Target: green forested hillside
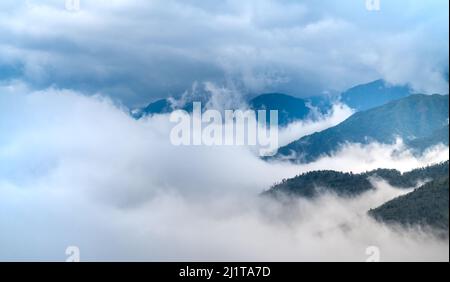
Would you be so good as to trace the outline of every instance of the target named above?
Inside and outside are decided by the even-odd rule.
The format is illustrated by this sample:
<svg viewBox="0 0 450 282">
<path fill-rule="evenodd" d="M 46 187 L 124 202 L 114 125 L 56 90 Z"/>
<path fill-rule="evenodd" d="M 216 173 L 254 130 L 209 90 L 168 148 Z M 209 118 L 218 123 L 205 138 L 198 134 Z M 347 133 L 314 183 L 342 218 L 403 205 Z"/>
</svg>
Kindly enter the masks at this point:
<svg viewBox="0 0 450 282">
<path fill-rule="evenodd" d="M 378 177 L 387 181 L 390 185 L 401 188 L 408 188 L 416 186 L 419 181 L 431 180 L 448 176 L 449 162 L 446 162 L 410 171 L 403 174 L 396 170 L 388 169 L 379 169 L 359 174 L 347 173 L 335 171 L 316 171 L 305 173 L 290 179 L 286 179 L 270 188 L 265 194 L 275 196 L 283 194 L 291 196 L 313 197 L 322 191 L 327 191 L 335 193 L 341 196 L 355 196 L 373 188 L 370 182 L 370 177 Z"/>
<path fill-rule="evenodd" d="M 413 192 L 390 201 L 375 209 L 369 211 L 369 214 L 378 220 L 388 223 L 396 223 L 408 226 L 417 225 L 428 226 L 448 233 L 449 223 L 449 177 L 448 176 L 439 178 L 424 185 L 417 189 Z"/>
</svg>

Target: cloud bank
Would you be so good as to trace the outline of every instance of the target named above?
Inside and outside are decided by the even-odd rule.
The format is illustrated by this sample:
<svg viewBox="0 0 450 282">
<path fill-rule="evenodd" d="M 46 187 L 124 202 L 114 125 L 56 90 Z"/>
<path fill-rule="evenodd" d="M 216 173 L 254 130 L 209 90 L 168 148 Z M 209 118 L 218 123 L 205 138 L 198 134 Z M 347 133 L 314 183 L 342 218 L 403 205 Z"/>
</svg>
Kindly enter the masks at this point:
<svg viewBox="0 0 450 282">
<path fill-rule="evenodd" d="M 267 260 L 271 261 L 288 260 L 366 260 L 366 247 L 374 245 L 380 247 L 382 260 L 448 260 L 448 241 L 439 240 L 419 230 L 396 231 L 371 220 L 365 213 L 368 209 L 405 192 L 391 187 L 382 182 L 376 183 L 377 190 L 349 200 L 339 199 L 332 195 L 326 195 L 314 201 L 300 200 L 294 207 L 285 207 L 262 198 L 258 194 L 280 180 L 313 169 L 335 169 L 358 172 L 379 167 L 392 167 L 403 171 L 448 159 L 448 147 L 436 147 L 420 158 L 416 158 L 407 152 L 399 155 L 392 154 L 399 146 L 374 144 L 368 146 L 348 145 L 334 156 L 301 166 L 279 163 L 270 164 L 261 160 L 244 147 L 173 147 L 169 141 L 170 124 L 167 116 L 158 116 L 138 121 L 133 119 L 122 109 L 103 96 L 88 97 L 72 91 L 52 89 L 24 94 L 21 85 L 3 86 L 0 98 L 0 253 L 1 260 L 65 260 L 65 247 L 73 245 L 80 246 L 82 260 Z"/>
</svg>

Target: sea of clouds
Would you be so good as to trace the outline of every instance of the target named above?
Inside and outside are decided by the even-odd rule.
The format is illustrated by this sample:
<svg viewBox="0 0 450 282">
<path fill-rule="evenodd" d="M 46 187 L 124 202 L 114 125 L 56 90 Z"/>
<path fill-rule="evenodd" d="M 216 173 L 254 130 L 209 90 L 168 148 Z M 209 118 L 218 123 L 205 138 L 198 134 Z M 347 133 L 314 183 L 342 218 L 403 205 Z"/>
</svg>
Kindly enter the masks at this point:
<svg viewBox="0 0 450 282">
<path fill-rule="evenodd" d="M 359 172 L 382 167 L 406 171 L 448 159 L 449 147 L 435 146 L 418 158 L 404 149 L 401 142 L 392 145 L 374 144 L 365 145 L 349 144 L 333 155 L 305 165 L 297 165 L 281 162 L 266 163 L 245 146 L 193 146 L 179 147 L 171 145 L 169 137 L 172 125 L 167 114 L 136 120 L 130 117 L 128 110 L 101 95 L 87 96 L 72 91 L 53 89 L 35 92 L 19 83 L 0 86 L 0 109 L 0 260 L 64 260 L 67 246 L 79 246 L 82 261 L 108 260 L 151 261 L 156 260 L 309 261 L 366 261 L 366 247 L 378 246 L 382 260 L 444 261 L 449 259 L 449 243 L 419 229 L 406 230 L 385 226 L 368 217 L 366 211 L 409 191 L 394 188 L 382 181 L 373 182 L 377 189 L 351 199 L 342 199 L 328 193 L 315 200 L 300 199 L 293 205 L 287 207 L 258 195 L 280 179 L 292 177 L 306 171 L 324 169 Z M 351 113 L 341 106 L 335 106 L 332 112 L 314 122 L 308 121 L 283 129 L 280 133 L 285 144 L 311 132 L 331 126 L 346 118 Z M 304 130 L 291 130 L 300 124 Z"/>
</svg>

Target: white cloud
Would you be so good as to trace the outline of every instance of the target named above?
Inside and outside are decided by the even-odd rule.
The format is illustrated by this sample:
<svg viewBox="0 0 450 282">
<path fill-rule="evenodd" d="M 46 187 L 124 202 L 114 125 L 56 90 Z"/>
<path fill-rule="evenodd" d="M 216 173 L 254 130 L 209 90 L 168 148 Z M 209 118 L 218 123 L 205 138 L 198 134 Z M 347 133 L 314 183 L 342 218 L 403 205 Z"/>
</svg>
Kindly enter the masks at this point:
<svg viewBox="0 0 450 282">
<path fill-rule="evenodd" d="M 326 129 L 334 126 L 342 122 L 352 115 L 353 111 L 348 106 L 341 104 L 334 104 L 331 108 L 329 112 L 322 114 L 318 113 L 313 119 L 308 119 L 291 123 L 286 127 L 280 129 L 279 136 L 279 146 L 281 147 L 289 144 L 305 136 L 313 134 L 313 133 L 322 131 Z"/>
<path fill-rule="evenodd" d="M 78 245 L 81 249 L 81 260 L 356 260 L 365 260 L 365 248 L 370 245 L 379 245 L 384 260 L 448 260 L 448 241 L 439 241 L 413 230 L 399 234 L 367 218 L 365 210 L 403 192 L 391 188 L 382 183 L 376 185 L 381 189 L 351 200 L 339 199 L 329 195 L 314 201 L 300 201 L 298 207 L 288 210 L 257 197 L 258 193 L 280 180 L 313 169 L 332 169 L 360 171 L 381 167 L 394 167 L 403 171 L 448 158 L 448 148 L 439 148 L 420 159 L 406 153 L 395 157 L 391 155 L 396 147 L 373 144 L 367 147 L 350 145 L 334 156 L 309 165 L 271 164 L 262 161 L 244 147 L 173 147 L 169 141 L 170 126 L 167 115 L 136 121 L 123 111 L 101 96 L 88 98 L 73 91 L 50 90 L 23 95 L 20 91 L 0 95 L 0 227 L 0 259 L 27 259 L 64 260 L 64 250 L 69 245 Z M 337 223 L 347 223 L 351 230 L 338 228 Z"/>
<path fill-rule="evenodd" d="M 427 149 L 419 156 L 415 156 L 413 152 L 406 147 L 401 139 L 397 139 L 395 144 L 384 144 L 375 142 L 367 144 L 353 143 L 348 143 L 343 145 L 336 151 L 328 155 L 323 156 L 312 163 L 302 165 L 303 169 L 308 170 L 317 170 L 328 169 L 342 171 L 359 173 L 369 171 L 378 168 L 389 168 L 396 169 L 402 172 L 409 171 L 413 169 L 448 160 L 449 151 L 448 146 L 441 144 L 436 145 Z M 273 163 L 279 163 L 286 159 L 297 159 L 294 151 L 291 155 Z"/>
</svg>

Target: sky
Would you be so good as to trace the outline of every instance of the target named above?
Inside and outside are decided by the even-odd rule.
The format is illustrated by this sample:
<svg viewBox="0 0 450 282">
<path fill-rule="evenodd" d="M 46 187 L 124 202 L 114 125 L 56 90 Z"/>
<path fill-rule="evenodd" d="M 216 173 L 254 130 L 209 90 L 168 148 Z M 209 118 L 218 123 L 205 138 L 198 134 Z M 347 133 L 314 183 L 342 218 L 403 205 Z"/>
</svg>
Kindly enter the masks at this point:
<svg viewBox="0 0 450 282">
<path fill-rule="evenodd" d="M 101 93 L 129 107 L 141 106 L 160 98 L 179 96 L 196 85 L 212 84 L 248 95 L 266 92 L 282 92 L 301 97 L 340 92 L 359 84 L 382 78 L 393 84 L 409 84 L 416 92 L 448 94 L 448 53 L 449 47 L 448 0 L 421 1 L 417 0 L 380 1 L 380 11 L 367 10 L 365 0 L 331 1 L 302 1 L 246 0 L 207 1 L 189 0 L 185 1 L 103 0 L 80 0 L 79 10 L 68 9 L 64 0 L 22 1 L 5 0 L 0 2 L 0 83 L 21 83 L 33 90 L 42 90 L 50 87 L 79 91 L 89 95 Z"/>
</svg>

